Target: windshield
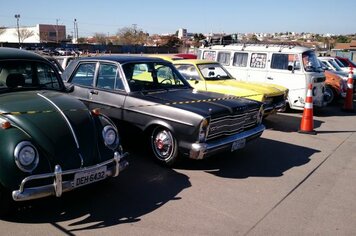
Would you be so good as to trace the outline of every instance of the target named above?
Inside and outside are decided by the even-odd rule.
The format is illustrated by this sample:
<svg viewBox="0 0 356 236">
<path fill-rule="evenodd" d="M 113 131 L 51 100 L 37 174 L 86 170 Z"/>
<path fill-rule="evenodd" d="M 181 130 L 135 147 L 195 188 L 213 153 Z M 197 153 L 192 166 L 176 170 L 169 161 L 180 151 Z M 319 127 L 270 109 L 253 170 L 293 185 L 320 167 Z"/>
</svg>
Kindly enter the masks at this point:
<svg viewBox="0 0 356 236">
<path fill-rule="evenodd" d="M 302 60 L 304 68 L 306 72 L 321 72 L 323 71 L 321 66 L 314 52 L 312 51 L 307 51 L 302 54 Z"/>
<path fill-rule="evenodd" d="M 198 65 L 198 67 L 204 79 L 209 80 L 220 80 L 233 79 L 233 78 L 220 64 L 214 63 L 210 63 L 212 64 L 204 64 Z"/>
<path fill-rule="evenodd" d="M 334 60 L 331 59 L 327 61 L 331 64 L 335 71 L 342 71 L 342 69 L 340 67 Z"/>
<path fill-rule="evenodd" d="M 39 62 L 23 61 L 4 61 L 0 63 L 0 89 L 47 89 L 62 90 L 62 84 L 54 70 L 48 64 Z"/>
<path fill-rule="evenodd" d="M 175 68 L 171 65 L 158 62 L 146 62 L 142 63 L 127 63 L 122 66 L 124 72 L 131 91 L 160 90 L 175 89 L 191 87 L 188 84 Z"/>
</svg>

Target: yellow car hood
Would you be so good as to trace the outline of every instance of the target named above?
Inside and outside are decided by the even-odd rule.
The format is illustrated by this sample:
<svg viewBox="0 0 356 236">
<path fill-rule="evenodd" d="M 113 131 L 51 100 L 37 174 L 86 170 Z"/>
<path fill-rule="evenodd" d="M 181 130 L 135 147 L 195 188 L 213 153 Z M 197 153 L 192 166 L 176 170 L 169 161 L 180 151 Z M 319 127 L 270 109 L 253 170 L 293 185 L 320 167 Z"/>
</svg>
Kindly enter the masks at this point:
<svg viewBox="0 0 356 236">
<path fill-rule="evenodd" d="M 285 93 L 287 89 L 281 86 L 265 83 L 258 83 L 246 82 L 230 79 L 230 80 L 208 81 L 206 81 L 209 92 L 211 90 L 215 90 L 214 87 L 218 88 L 225 93 L 230 94 L 233 92 L 236 93 L 244 93 L 242 94 L 244 95 L 253 94 L 261 94 L 267 96 L 274 96 L 281 95 Z M 233 94 L 235 95 L 243 95 L 239 94 Z"/>
</svg>

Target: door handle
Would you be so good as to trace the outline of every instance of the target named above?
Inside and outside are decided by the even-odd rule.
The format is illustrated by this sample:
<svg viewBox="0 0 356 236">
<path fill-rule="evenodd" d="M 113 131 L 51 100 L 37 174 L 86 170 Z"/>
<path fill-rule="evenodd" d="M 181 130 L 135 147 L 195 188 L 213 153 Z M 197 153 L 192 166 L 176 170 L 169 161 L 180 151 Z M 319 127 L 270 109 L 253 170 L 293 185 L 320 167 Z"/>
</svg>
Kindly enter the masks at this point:
<svg viewBox="0 0 356 236">
<path fill-rule="evenodd" d="M 98 91 L 96 90 L 90 90 L 89 93 L 93 95 L 98 95 Z"/>
<path fill-rule="evenodd" d="M 267 77 L 268 80 L 275 80 L 271 77 Z"/>
</svg>

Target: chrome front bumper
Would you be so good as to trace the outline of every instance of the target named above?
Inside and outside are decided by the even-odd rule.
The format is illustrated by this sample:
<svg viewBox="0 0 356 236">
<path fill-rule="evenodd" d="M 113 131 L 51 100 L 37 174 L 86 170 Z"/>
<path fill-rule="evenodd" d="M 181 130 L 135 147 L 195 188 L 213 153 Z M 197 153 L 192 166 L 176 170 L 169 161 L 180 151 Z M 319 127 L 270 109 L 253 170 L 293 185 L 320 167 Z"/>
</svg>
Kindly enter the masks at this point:
<svg viewBox="0 0 356 236">
<path fill-rule="evenodd" d="M 118 176 L 120 172 L 128 166 L 128 162 L 123 158 L 127 156 L 127 153 L 121 154 L 119 152 L 115 152 L 113 158 L 101 163 L 91 166 L 82 168 L 63 171 L 59 165 L 56 165 L 54 173 L 41 174 L 29 176 L 22 180 L 19 190 L 12 191 L 13 200 L 18 201 L 23 201 L 41 198 L 54 195 L 60 197 L 62 193 L 70 191 L 78 187 L 74 187 L 74 179 L 67 181 L 62 181 L 62 177 L 68 175 L 73 175 L 77 173 L 93 170 L 105 166 L 112 164 L 114 165 L 106 170 L 106 177 L 114 177 Z M 36 180 L 46 179 L 50 179 L 50 178 L 54 180 L 53 184 L 42 186 L 27 188 L 25 188 L 25 185 L 30 182 Z"/>
<path fill-rule="evenodd" d="M 208 143 L 195 143 L 191 145 L 191 147 L 189 157 L 193 159 L 202 159 L 209 156 L 219 152 L 231 150 L 231 147 L 234 142 L 243 139 L 247 142 L 259 137 L 263 132 L 265 130 L 265 126 L 261 124 L 261 125 L 249 130 L 224 138 L 211 141 L 206 142 Z"/>
</svg>

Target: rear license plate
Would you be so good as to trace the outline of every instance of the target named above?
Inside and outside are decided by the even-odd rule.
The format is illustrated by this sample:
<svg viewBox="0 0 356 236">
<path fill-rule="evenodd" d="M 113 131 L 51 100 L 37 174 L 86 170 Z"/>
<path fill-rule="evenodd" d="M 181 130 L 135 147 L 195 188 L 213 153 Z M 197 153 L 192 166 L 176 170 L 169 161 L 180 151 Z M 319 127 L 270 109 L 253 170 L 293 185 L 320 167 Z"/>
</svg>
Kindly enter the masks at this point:
<svg viewBox="0 0 356 236">
<path fill-rule="evenodd" d="M 85 185 L 102 180 L 106 178 L 106 166 L 103 166 L 99 168 L 93 170 L 80 172 L 75 174 L 74 179 L 74 187 L 77 187 Z"/>
<path fill-rule="evenodd" d="M 245 139 L 239 139 L 241 140 L 237 140 L 232 143 L 231 152 L 235 151 L 239 149 L 241 149 L 245 147 L 246 141 Z"/>
</svg>

